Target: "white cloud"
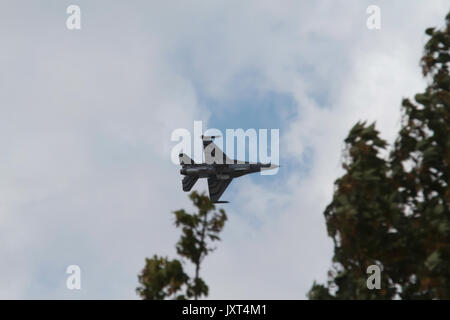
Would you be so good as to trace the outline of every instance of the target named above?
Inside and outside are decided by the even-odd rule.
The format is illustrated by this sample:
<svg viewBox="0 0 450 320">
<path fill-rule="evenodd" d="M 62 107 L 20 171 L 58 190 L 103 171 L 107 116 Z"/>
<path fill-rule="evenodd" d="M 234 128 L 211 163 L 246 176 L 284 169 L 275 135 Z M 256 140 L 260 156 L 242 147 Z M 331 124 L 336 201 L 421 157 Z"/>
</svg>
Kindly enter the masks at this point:
<svg viewBox="0 0 450 320">
<path fill-rule="evenodd" d="M 276 187 L 269 191 L 245 178 L 236 185 L 233 203 L 228 208 L 229 220 L 218 250 L 207 260 L 203 270 L 213 298 L 302 298 L 314 279 L 324 279 L 331 260 L 331 243 L 327 237 L 322 213 L 332 194 L 332 183 L 340 172 L 339 161 L 343 138 L 357 119 L 375 119 L 385 138 L 392 139 L 398 124 L 401 96 L 410 96 L 423 86 L 418 63 L 423 44 L 423 30 L 430 25 L 441 24 L 447 8 L 443 1 L 404 5 L 381 2 L 382 29 L 370 32 L 365 26 L 365 4 L 340 4 L 328 1 L 314 3 L 290 1 L 281 6 L 270 1 L 231 2 L 153 3 L 139 2 L 126 6 L 118 2 L 99 2 L 79 1 L 83 19 L 81 31 L 68 31 L 65 27 L 65 4 L 21 6 L 18 0 L 0 8 L 0 38 L 4 49 L 0 53 L 0 211 L 0 259 L 8 262 L 0 265 L 0 298 L 133 298 L 139 270 L 143 267 L 144 257 L 154 254 L 173 255 L 178 232 L 173 228 L 170 211 L 191 205 L 180 187 L 179 170 L 170 163 L 170 131 L 180 127 L 191 129 L 194 119 L 209 120 L 209 107 L 199 104 L 199 95 L 223 99 L 247 88 L 292 95 L 298 106 L 298 116 L 287 120 L 281 131 L 283 158 L 299 158 L 306 147 L 312 150 L 313 162 L 308 176 L 293 171 L 287 181 L 277 181 Z M 82 290 L 78 294 L 65 289 L 65 267 L 78 263 L 82 270 Z"/>
</svg>

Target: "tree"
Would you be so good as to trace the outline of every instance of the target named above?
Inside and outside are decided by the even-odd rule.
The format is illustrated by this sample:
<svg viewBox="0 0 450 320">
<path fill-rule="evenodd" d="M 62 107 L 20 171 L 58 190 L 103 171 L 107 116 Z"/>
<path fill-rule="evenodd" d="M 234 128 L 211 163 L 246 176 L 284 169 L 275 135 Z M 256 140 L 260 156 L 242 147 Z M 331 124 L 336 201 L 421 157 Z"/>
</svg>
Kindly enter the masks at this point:
<svg viewBox="0 0 450 320">
<path fill-rule="evenodd" d="M 375 124 L 357 123 L 351 130 L 346 140 L 345 160 L 343 164 L 346 173 L 335 182 L 335 193 L 332 201 L 325 210 L 325 216 L 329 235 L 333 238 L 335 248 L 333 269 L 330 273 L 329 289 L 336 292 L 334 296 L 323 286 L 315 285 L 309 294 L 310 298 L 344 298 L 349 299 L 390 298 L 396 293 L 389 273 L 383 270 L 381 281 L 382 290 L 368 290 L 366 285 L 367 269 L 370 265 L 379 265 L 381 260 L 386 268 L 392 265 L 386 261 L 392 262 L 399 257 L 394 253 L 398 248 L 399 238 L 397 230 L 402 224 L 402 216 L 396 205 L 396 195 L 392 181 L 388 174 L 388 162 L 379 156 L 379 151 L 386 148 L 386 142 L 379 137 L 379 133 L 375 129 Z"/>
<path fill-rule="evenodd" d="M 386 142 L 380 138 L 374 124 L 358 123 L 352 128 L 346 140 L 344 168 L 346 173 L 335 182 L 334 197 L 324 212 L 329 236 L 333 238 L 334 244 L 333 268 L 330 272 L 327 285 L 314 284 L 308 295 L 310 299 L 391 299 L 395 298 L 450 299 L 450 78 L 449 74 L 450 50 L 450 12 L 446 18 L 446 25 L 443 29 L 429 28 L 424 32 L 431 37 L 426 44 L 421 64 L 424 76 L 430 80 L 425 92 L 415 95 L 415 104 L 408 99 L 402 101 L 402 124 L 396 140 L 387 159 L 380 156 L 379 151 L 387 148 Z M 369 290 L 366 285 L 368 265 L 377 265 L 381 267 L 381 290 Z"/>
<path fill-rule="evenodd" d="M 140 285 L 136 290 L 138 294 L 144 299 L 164 299 L 168 298 L 181 299 L 188 299 L 193 298 L 196 300 L 202 296 L 208 296 L 208 287 L 204 281 L 200 278 L 200 270 L 201 264 L 205 257 L 215 249 L 212 245 L 213 242 L 220 240 L 219 235 L 223 228 L 227 218 L 224 209 L 217 210 L 208 197 L 203 194 L 199 194 L 195 191 L 190 194 L 190 198 L 193 202 L 194 206 L 198 209 L 197 213 L 190 214 L 183 210 L 178 210 L 174 212 L 176 227 L 181 227 L 182 233 L 181 237 L 176 246 L 177 253 L 184 259 L 189 261 L 195 266 L 195 275 L 191 278 L 184 272 L 182 262 L 176 259 L 172 260 L 154 255 L 151 259 L 146 258 L 146 264 L 138 278 Z"/>
</svg>

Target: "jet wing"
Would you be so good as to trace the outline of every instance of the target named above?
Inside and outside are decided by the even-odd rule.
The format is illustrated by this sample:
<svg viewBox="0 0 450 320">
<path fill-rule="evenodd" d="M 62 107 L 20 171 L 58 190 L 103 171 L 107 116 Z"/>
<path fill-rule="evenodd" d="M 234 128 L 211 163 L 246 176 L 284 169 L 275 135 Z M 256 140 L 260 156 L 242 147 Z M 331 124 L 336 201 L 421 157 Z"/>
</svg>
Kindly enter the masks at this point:
<svg viewBox="0 0 450 320">
<path fill-rule="evenodd" d="M 235 163 L 235 161 L 229 158 L 211 139 L 215 137 L 205 137 L 207 136 L 203 137 L 203 143 L 205 158 L 205 162 L 208 164 L 231 164 Z"/>
<path fill-rule="evenodd" d="M 215 177 L 209 177 L 208 180 L 208 185 L 210 198 L 213 203 L 217 203 L 219 199 L 226 189 L 232 180 L 232 179 L 233 178 L 224 180 L 218 179 Z"/>
</svg>

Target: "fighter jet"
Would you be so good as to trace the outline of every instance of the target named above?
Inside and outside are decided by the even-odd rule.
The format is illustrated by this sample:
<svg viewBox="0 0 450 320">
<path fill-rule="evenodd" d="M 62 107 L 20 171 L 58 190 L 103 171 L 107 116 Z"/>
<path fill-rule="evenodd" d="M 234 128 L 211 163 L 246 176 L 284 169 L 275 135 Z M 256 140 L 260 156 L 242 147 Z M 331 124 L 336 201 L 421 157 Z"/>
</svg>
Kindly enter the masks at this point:
<svg viewBox="0 0 450 320">
<path fill-rule="evenodd" d="M 199 178 L 208 178 L 208 183 L 209 194 L 210 200 L 214 203 L 228 203 L 228 201 L 218 201 L 233 179 L 250 173 L 261 172 L 259 171 L 274 169 L 279 166 L 275 165 L 258 163 L 252 163 L 230 159 L 213 141 L 217 136 L 201 136 L 203 141 L 203 146 L 205 157 L 205 163 L 197 164 L 187 155 L 183 153 L 178 154 L 181 167 L 180 173 L 185 176 L 182 181 L 183 191 L 187 192 L 190 191 Z"/>
</svg>

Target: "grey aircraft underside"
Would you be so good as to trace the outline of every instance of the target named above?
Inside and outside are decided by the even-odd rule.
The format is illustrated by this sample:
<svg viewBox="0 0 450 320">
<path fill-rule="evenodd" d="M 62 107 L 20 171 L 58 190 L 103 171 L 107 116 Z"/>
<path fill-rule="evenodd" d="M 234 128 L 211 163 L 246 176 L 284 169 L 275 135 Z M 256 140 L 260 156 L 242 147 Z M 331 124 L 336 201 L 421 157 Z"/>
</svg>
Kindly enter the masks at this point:
<svg viewBox="0 0 450 320">
<path fill-rule="evenodd" d="M 258 163 L 252 163 L 241 161 L 233 160 L 227 157 L 225 153 L 213 142 L 214 136 L 202 136 L 205 159 L 205 163 L 197 164 L 184 153 L 179 154 L 180 163 L 182 167 L 180 173 L 185 176 L 182 181 L 183 192 L 190 191 L 199 178 L 208 178 L 208 184 L 209 194 L 210 200 L 214 203 L 227 203 L 227 201 L 218 201 L 233 179 L 251 173 L 259 172 L 262 170 L 269 170 L 279 167 L 275 165 Z"/>
</svg>

